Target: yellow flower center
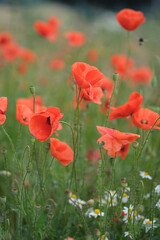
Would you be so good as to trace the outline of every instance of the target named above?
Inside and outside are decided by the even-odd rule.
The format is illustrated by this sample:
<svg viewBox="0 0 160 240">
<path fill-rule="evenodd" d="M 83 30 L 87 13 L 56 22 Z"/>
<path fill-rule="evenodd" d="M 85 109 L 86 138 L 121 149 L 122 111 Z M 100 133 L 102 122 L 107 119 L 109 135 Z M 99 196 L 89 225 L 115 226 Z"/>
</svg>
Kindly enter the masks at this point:
<svg viewBox="0 0 160 240">
<path fill-rule="evenodd" d="M 80 205 L 82 205 L 82 203 L 80 202 L 77 203 Z"/>
<path fill-rule="evenodd" d="M 105 237 L 105 235 L 103 235 L 102 234 L 101 239 L 104 239 Z"/>
<path fill-rule="evenodd" d="M 130 214 L 132 211 L 132 209 L 129 209 Z"/>
<path fill-rule="evenodd" d="M 138 216 L 138 214 L 136 210 L 135 212 L 135 216 Z"/>
<path fill-rule="evenodd" d="M 149 175 L 148 172 L 145 172 L 144 175 L 147 175 L 145 176 Z"/>
<path fill-rule="evenodd" d="M 151 224 L 151 221 L 149 220 L 145 222 L 147 223 L 145 224 Z"/>
<path fill-rule="evenodd" d="M 76 195 L 74 194 L 72 194 L 72 198 L 76 198 Z"/>
<path fill-rule="evenodd" d="M 94 210 L 95 214 L 99 214 L 100 212 L 100 210 L 98 209 L 96 209 Z"/>
<path fill-rule="evenodd" d="M 123 198 L 127 196 L 127 194 L 125 192 L 123 195 Z"/>
</svg>

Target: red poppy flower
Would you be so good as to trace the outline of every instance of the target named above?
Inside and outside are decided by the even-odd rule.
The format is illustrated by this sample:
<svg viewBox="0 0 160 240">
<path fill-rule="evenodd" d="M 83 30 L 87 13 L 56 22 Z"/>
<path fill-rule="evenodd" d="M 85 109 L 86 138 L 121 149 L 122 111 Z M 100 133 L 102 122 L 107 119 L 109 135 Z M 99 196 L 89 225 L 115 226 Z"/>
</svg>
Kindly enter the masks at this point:
<svg viewBox="0 0 160 240">
<path fill-rule="evenodd" d="M 0 97 L 0 125 L 1 125 L 5 122 L 6 118 L 7 117 L 3 114 L 6 112 L 7 108 L 7 97 Z"/>
<path fill-rule="evenodd" d="M 74 154 L 72 149 L 68 146 L 68 144 L 57 139 L 53 138 L 51 138 L 50 141 L 50 145 L 51 155 L 57 159 L 59 160 L 62 165 L 66 166 L 71 162 L 72 162 L 74 158 Z"/>
<path fill-rule="evenodd" d="M 23 104 L 16 104 L 16 116 L 17 122 L 18 120 L 21 124 L 25 125 L 29 125 L 29 120 L 32 113 L 33 113 L 31 109 L 25 105 Z"/>
<path fill-rule="evenodd" d="M 30 118 L 29 123 L 29 129 L 32 135 L 38 139 L 39 141 L 43 142 L 45 141 L 58 129 L 59 125 L 59 118 L 60 120 L 63 116 L 62 112 L 61 114 L 59 108 L 51 107 L 50 107 L 46 109 L 46 111 L 38 113 L 33 113 Z"/>
<path fill-rule="evenodd" d="M 92 163 L 97 164 L 98 159 L 100 159 L 100 153 L 98 149 L 89 149 L 87 153 L 87 159 Z"/>
<path fill-rule="evenodd" d="M 130 145 L 131 144 L 125 144 L 124 146 L 123 144 L 120 150 L 120 151 L 117 152 L 116 156 L 121 156 L 121 159 L 125 159 L 125 158 L 127 155 L 129 151 Z M 113 157 L 114 157 L 114 156 L 113 155 Z"/>
<path fill-rule="evenodd" d="M 52 25 L 53 24 L 42 22 L 44 21 L 37 20 L 39 21 L 36 21 L 34 25 L 35 29 L 39 35 L 40 35 L 46 38 L 50 41 L 53 42 L 57 39 L 58 33 L 59 32 L 55 31 Z"/>
<path fill-rule="evenodd" d="M 6 61 L 11 62 L 15 60 L 17 57 L 18 59 L 19 53 L 19 47 L 16 43 L 12 42 L 8 42 L 10 43 L 4 45 L 2 49 L 2 55 Z"/>
<path fill-rule="evenodd" d="M 130 9 L 124 9 L 120 11 L 116 16 L 117 20 L 123 28 L 129 31 L 132 31 L 138 28 L 145 20 L 145 18 L 142 12 L 141 11 L 137 11 Z"/>
<path fill-rule="evenodd" d="M 116 108 L 111 112 L 109 116 L 109 120 L 111 121 L 117 118 L 123 118 L 128 116 L 132 114 L 138 110 L 140 109 L 143 99 L 143 96 L 141 95 L 137 92 L 132 92 L 129 97 L 128 100 L 128 102 Z"/>
<path fill-rule="evenodd" d="M 149 84 L 151 81 L 153 77 L 153 73 L 151 69 L 150 68 L 146 66 L 142 66 L 142 67 L 135 69 L 132 70 L 130 74 L 131 81 L 135 84 Z"/>
<path fill-rule="evenodd" d="M 32 96 L 28 98 L 21 98 L 17 99 L 16 103 L 18 104 L 22 104 L 26 106 L 32 110 L 33 113 L 33 98 Z M 35 111 L 38 112 L 43 110 L 47 108 L 43 106 L 42 107 L 43 101 L 43 100 L 41 96 L 36 95 L 35 98 Z"/>
<path fill-rule="evenodd" d="M 88 60 L 93 63 L 97 62 L 98 58 L 98 54 L 96 49 L 89 49 L 87 53 Z"/>
<path fill-rule="evenodd" d="M 25 63 L 21 63 L 18 68 L 18 72 L 23 75 L 24 74 L 27 72 L 27 64 Z"/>
<path fill-rule="evenodd" d="M 159 114 L 152 111 L 146 108 L 140 108 L 139 110 L 132 115 L 132 121 L 134 124 L 135 125 L 144 130 L 148 130 L 152 127 L 154 123 L 160 116 Z M 160 129 L 160 127 L 156 126 L 160 124 L 160 120 L 159 119 L 153 128 L 158 129 Z"/>
<path fill-rule="evenodd" d="M 12 35 L 11 37 L 10 33 L 6 32 L 2 32 L 0 35 L 0 45 L 3 46 L 11 42 L 12 40 Z"/>
<path fill-rule="evenodd" d="M 84 33 L 73 31 L 69 32 L 66 32 L 64 36 L 65 36 L 66 39 L 67 37 L 70 46 L 75 47 L 79 47 L 85 44 L 85 37 Z"/>
<path fill-rule="evenodd" d="M 119 74 L 120 77 L 124 80 L 126 80 L 129 76 L 129 74 L 135 63 L 134 62 L 132 59 L 127 57 L 126 55 L 122 54 L 116 54 L 111 57 L 111 67 L 115 68 L 115 72 Z"/>
<path fill-rule="evenodd" d="M 90 87 L 92 88 L 89 88 L 81 89 L 80 98 L 82 97 L 85 100 L 89 102 L 93 102 L 97 104 L 101 104 L 100 98 L 101 99 L 104 95 L 104 94 L 101 88 L 100 87 L 94 88 Z"/>
<path fill-rule="evenodd" d="M 72 65 L 72 74 L 75 80 L 76 81 L 79 88 L 90 88 L 92 86 L 93 88 L 98 87 L 100 87 L 102 84 L 104 79 L 104 75 L 95 67 L 85 63 L 81 62 L 77 62 Z"/>
<path fill-rule="evenodd" d="M 120 132 L 120 131 L 104 127 L 97 126 L 97 130 L 102 134 L 102 138 L 101 136 L 97 141 L 97 144 L 103 141 L 104 143 L 104 149 L 108 150 L 108 155 L 111 156 L 115 156 L 115 153 L 120 152 L 117 154 L 119 154 L 123 147 L 128 144 L 140 137 L 140 135 L 129 133 Z"/>
<path fill-rule="evenodd" d="M 54 70 L 57 69 L 63 69 L 65 66 L 66 65 L 63 59 L 60 59 L 56 58 L 58 59 L 53 59 L 50 63 L 50 68 Z"/>
<path fill-rule="evenodd" d="M 50 17 L 48 20 L 48 22 L 52 27 L 54 30 L 54 31 L 58 31 L 61 23 L 59 19 L 56 17 Z"/>
<path fill-rule="evenodd" d="M 107 97 L 110 98 L 111 97 L 114 85 L 114 83 L 110 78 L 106 77 L 105 76 L 101 87 L 103 90 L 107 90 Z"/>
<path fill-rule="evenodd" d="M 34 52 L 29 49 L 21 48 L 19 51 L 19 57 L 23 59 L 25 62 L 30 63 L 30 62 L 34 62 L 36 57 Z"/>
</svg>

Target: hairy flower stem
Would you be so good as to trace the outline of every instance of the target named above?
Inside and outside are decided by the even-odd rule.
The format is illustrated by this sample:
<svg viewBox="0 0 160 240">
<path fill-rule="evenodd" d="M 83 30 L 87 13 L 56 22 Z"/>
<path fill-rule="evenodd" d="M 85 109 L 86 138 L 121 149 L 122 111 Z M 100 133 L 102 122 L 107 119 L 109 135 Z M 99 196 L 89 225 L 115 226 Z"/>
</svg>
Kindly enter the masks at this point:
<svg viewBox="0 0 160 240">
<path fill-rule="evenodd" d="M 101 158 L 99 161 L 98 159 L 98 185 L 100 200 L 100 233 L 102 236 L 102 215 L 101 217 L 102 209 L 102 202 L 103 186 L 103 178 L 102 180 L 103 176 L 103 171 L 102 173 L 103 169 L 103 163 Z"/>
</svg>

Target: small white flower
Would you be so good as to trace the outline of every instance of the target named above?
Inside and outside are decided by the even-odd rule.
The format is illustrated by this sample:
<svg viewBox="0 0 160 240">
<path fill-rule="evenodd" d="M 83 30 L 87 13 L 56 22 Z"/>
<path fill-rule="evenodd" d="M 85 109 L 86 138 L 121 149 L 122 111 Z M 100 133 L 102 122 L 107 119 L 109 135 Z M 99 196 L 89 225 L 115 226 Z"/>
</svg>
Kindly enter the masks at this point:
<svg viewBox="0 0 160 240">
<path fill-rule="evenodd" d="M 146 193 L 148 194 L 144 195 L 144 199 L 146 200 L 149 199 L 150 195 L 150 193 Z"/>
<path fill-rule="evenodd" d="M 86 205 L 86 202 L 80 199 L 77 199 L 75 194 L 74 193 L 70 199 L 69 198 L 69 203 L 75 206 L 79 206 L 80 208 L 81 210 L 82 208 L 82 207 L 85 203 Z"/>
<path fill-rule="evenodd" d="M 155 192 L 159 195 L 160 195 L 160 185 L 157 185 L 155 188 Z"/>
<path fill-rule="evenodd" d="M 130 237 L 128 238 L 133 239 L 132 235 L 128 232 L 124 232 L 124 237 Z"/>
<path fill-rule="evenodd" d="M 92 209 L 88 209 L 90 210 L 86 212 L 86 214 L 88 217 L 92 217 L 92 216 L 96 218 L 99 216 L 104 216 L 104 212 L 100 212 L 100 210 L 98 209 L 93 209 L 95 210 Z"/>
<path fill-rule="evenodd" d="M 152 178 L 149 174 L 148 172 L 140 171 L 140 176 L 143 178 L 151 180 Z"/>
<path fill-rule="evenodd" d="M 105 240 L 109 240 L 107 239 L 109 238 L 104 235 L 103 235 L 97 240 L 103 240 L 101 239 Z"/>
<path fill-rule="evenodd" d="M 151 219 L 146 219 L 143 221 L 143 224 L 145 227 L 146 234 L 152 227 L 152 221 L 149 220 Z M 155 222 L 157 221 L 153 220 L 153 228 L 157 228 L 157 225 L 156 227 Z"/>
<path fill-rule="evenodd" d="M 117 195 L 116 191 L 112 191 L 110 190 L 109 192 L 105 192 L 106 194 L 105 193 L 105 198 L 111 207 L 112 206 L 117 206 L 118 202 L 117 201 Z"/>
<path fill-rule="evenodd" d="M 156 204 L 155 206 L 160 209 L 160 198 L 159 200 Z"/>
<path fill-rule="evenodd" d="M 136 221 L 137 220 L 141 219 L 141 217 L 140 215 L 138 215 L 137 211 L 132 210 L 134 209 L 133 205 L 130 205 L 128 209 L 128 207 L 124 207 L 123 212 L 125 214 L 123 218 L 123 221 L 126 223 L 128 223 L 128 221 L 133 221 L 133 217 Z"/>
<path fill-rule="evenodd" d="M 129 198 L 129 197 L 125 192 L 122 197 L 122 201 L 123 203 L 127 203 Z"/>
</svg>

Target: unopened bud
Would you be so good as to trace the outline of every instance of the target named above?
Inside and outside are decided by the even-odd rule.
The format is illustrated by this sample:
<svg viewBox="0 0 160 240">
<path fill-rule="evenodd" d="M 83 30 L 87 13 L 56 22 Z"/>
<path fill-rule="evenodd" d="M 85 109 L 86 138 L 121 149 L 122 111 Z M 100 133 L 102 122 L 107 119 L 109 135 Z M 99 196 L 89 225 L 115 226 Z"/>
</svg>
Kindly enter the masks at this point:
<svg viewBox="0 0 160 240">
<path fill-rule="evenodd" d="M 6 156 L 7 154 L 7 150 L 6 149 L 2 149 L 1 152 L 2 155 Z"/>
<path fill-rule="evenodd" d="M 5 171 L 0 171 L 0 175 L 6 176 L 9 177 L 11 176 L 11 172 L 7 171 L 3 170 Z"/>
<path fill-rule="evenodd" d="M 95 229 L 94 232 L 97 237 L 101 236 L 100 235 L 100 230 L 99 229 Z"/>
<path fill-rule="evenodd" d="M 126 188 L 128 185 L 127 181 L 126 183 L 126 178 L 121 178 L 121 183 L 122 187 Z"/>
<path fill-rule="evenodd" d="M 87 204 L 90 205 L 94 205 L 94 201 L 95 200 L 91 199 L 87 201 Z"/>
<path fill-rule="evenodd" d="M 100 149 L 102 149 L 105 144 L 105 143 L 106 142 L 102 141 L 98 143 Z"/>
<path fill-rule="evenodd" d="M 18 189 L 14 187 L 11 189 L 11 190 L 13 194 L 13 195 L 17 195 L 18 191 Z"/>
<path fill-rule="evenodd" d="M 35 87 L 31 85 L 29 88 L 31 94 L 35 96 Z"/>
<path fill-rule="evenodd" d="M 2 203 L 6 203 L 6 196 L 2 196 L 1 195 L 0 200 Z"/>
<path fill-rule="evenodd" d="M 31 138 L 31 142 L 34 143 L 35 141 L 35 137 L 33 135 Z"/>
<path fill-rule="evenodd" d="M 28 189 L 29 185 L 29 181 L 27 179 L 25 182 L 25 188 Z"/>
<path fill-rule="evenodd" d="M 139 147 L 139 143 L 137 141 L 133 141 L 132 144 L 132 146 L 136 149 Z"/>
<path fill-rule="evenodd" d="M 65 191 L 65 195 L 70 198 L 72 197 L 72 192 L 68 189 L 66 190 Z"/>
<path fill-rule="evenodd" d="M 116 83 L 117 79 L 118 81 L 119 75 L 118 73 L 114 73 L 113 75 L 113 79 Z"/>
</svg>

